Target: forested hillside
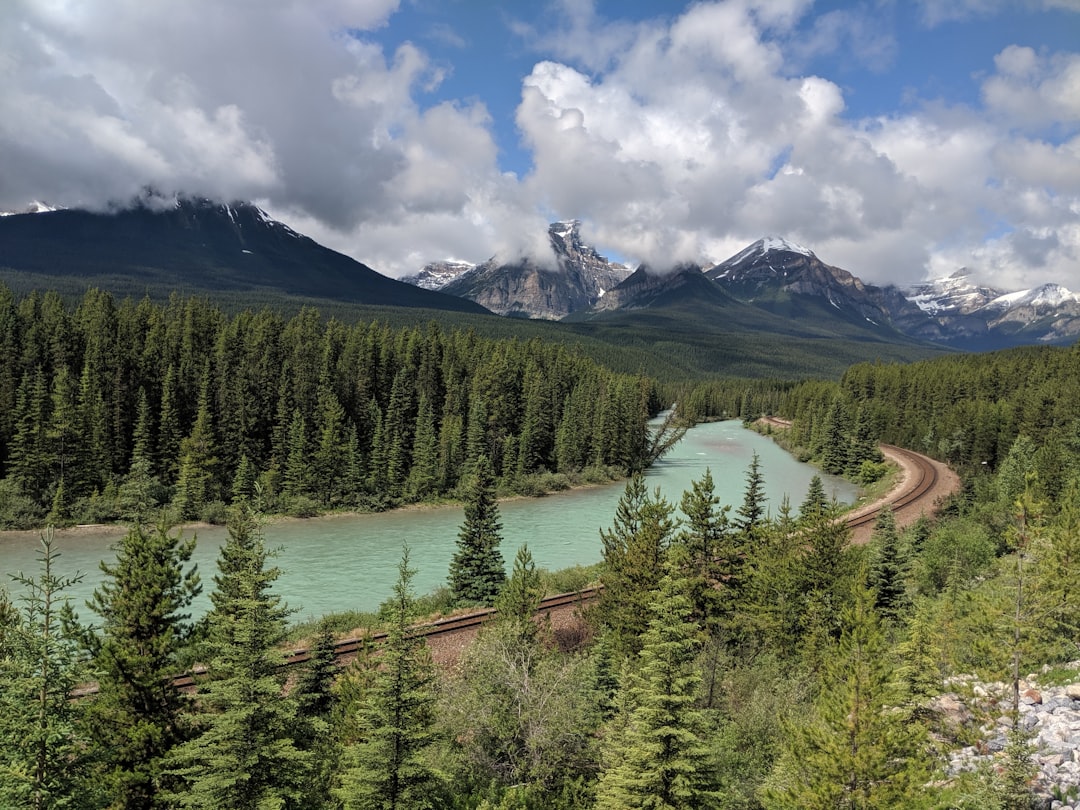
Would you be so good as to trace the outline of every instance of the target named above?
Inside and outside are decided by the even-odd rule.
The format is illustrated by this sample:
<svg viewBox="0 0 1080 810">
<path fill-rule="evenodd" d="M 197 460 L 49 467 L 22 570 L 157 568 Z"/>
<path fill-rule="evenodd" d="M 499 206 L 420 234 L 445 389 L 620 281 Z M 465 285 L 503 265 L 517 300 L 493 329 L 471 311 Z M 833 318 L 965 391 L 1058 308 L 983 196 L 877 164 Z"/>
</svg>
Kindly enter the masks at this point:
<svg viewBox="0 0 1080 810">
<path fill-rule="evenodd" d="M 326 508 L 377 508 L 453 494 L 478 454 L 486 454 L 505 488 L 530 490 L 543 473 L 578 473 L 590 467 L 618 476 L 645 464 L 647 418 L 660 407 L 655 387 L 645 378 L 611 373 L 564 346 L 531 341 L 481 339 L 469 331 L 446 332 L 435 324 L 394 329 L 374 321 L 347 325 L 307 308 L 288 320 L 268 310 L 228 315 L 203 299 L 174 297 L 165 305 L 127 299 L 118 304 L 107 294 L 92 289 L 72 308 L 54 294 L 31 294 L 20 300 L 0 286 L 0 439 L 0 524 L 8 527 L 129 518 L 170 503 L 174 519 L 219 518 L 237 497 L 257 496 L 261 508 L 304 515 Z"/>
<path fill-rule="evenodd" d="M 73 615 L 46 530 L 38 572 L 17 575 L 0 601 L 0 803 L 12 807 L 289 808 L 445 807 L 478 810 L 873 808 L 1024 810 L 1080 797 L 1080 733 L 1080 604 L 1075 584 L 1080 575 L 1080 349 L 1029 349 L 911 364 L 853 366 L 840 382 L 713 380 L 681 392 L 680 405 L 688 419 L 773 413 L 794 419 L 776 438 L 824 469 L 871 481 L 884 472 L 873 445 L 882 439 L 924 450 L 957 466 L 966 487 L 939 510 L 902 530 L 884 509 L 867 546 L 855 546 L 817 477 L 804 495 L 770 504 L 756 458 L 747 470 L 742 503 L 721 505 L 708 471 L 675 503 L 634 474 L 600 539 L 604 561 L 592 571 L 545 576 L 524 547 L 504 576 L 495 478 L 526 489 L 533 473 L 607 464 L 632 471 L 647 460 L 645 418 L 659 403 L 648 379 L 612 374 L 562 347 L 422 328 L 324 322 L 310 309 L 288 320 L 266 312 L 229 316 L 203 301 L 121 303 L 93 291 L 70 311 L 53 295 L 2 299 L 0 339 L 11 363 L 0 382 L 5 513 L 50 521 L 106 508 L 146 519 L 132 525 L 87 609 Z M 462 494 L 468 505 L 446 591 L 417 601 L 405 549 L 393 598 L 364 623 L 385 628 L 386 637 L 341 671 L 333 663 L 334 630 L 353 632 L 352 617 L 331 617 L 305 630 L 311 658 L 298 672 L 279 666 L 296 641 L 274 584 L 279 572 L 263 542 L 258 509 L 392 504 L 444 493 Z M 433 609 L 493 601 L 496 614 L 451 668 L 438 669 L 411 623 Z M 190 565 L 191 545 L 169 522 L 202 511 L 227 512 L 230 532 L 213 573 L 210 614 L 193 625 L 186 612 L 202 584 Z M 605 588 L 568 635 L 530 619 L 543 591 L 595 578 Z M 193 698 L 177 693 L 169 676 L 196 663 L 206 665 Z M 69 699 L 88 680 L 98 684 L 92 699 Z"/>
</svg>

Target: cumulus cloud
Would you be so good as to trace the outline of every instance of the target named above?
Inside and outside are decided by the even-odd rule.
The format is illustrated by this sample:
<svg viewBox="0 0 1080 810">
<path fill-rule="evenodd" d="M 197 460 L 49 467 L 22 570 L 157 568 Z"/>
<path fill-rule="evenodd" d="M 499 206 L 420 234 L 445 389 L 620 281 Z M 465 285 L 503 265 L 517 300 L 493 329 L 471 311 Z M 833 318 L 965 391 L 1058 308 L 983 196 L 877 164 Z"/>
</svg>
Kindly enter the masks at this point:
<svg viewBox="0 0 1080 810">
<path fill-rule="evenodd" d="M 858 121 L 851 113 L 841 84 L 804 66 L 842 48 L 861 65 L 880 71 L 893 63 L 899 46 L 872 3 L 817 14 L 810 0 L 721 0 L 693 3 L 652 19 L 606 20 L 590 0 L 558 0 L 539 24 L 509 23 L 536 60 L 523 76 L 514 121 L 532 163 L 521 176 L 500 170 L 499 126 L 483 100 L 433 98 L 453 60 L 432 58 L 415 42 L 385 48 L 365 33 L 393 24 L 399 0 L 195 0 L 164 4 L 133 0 L 8 0 L 0 25 L 0 208 L 16 208 L 37 197 L 56 204 L 100 206 L 154 189 L 255 200 L 296 228 L 393 276 L 414 272 L 431 260 L 529 256 L 550 261 L 546 227 L 551 218 L 581 217 L 600 248 L 659 267 L 724 259 L 766 233 L 789 237 L 871 282 L 906 282 L 969 265 L 1000 286 L 1053 279 L 1080 289 L 1080 54 L 1038 51 L 1018 42 L 999 51 L 990 74 L 978 77 L 978 105 L 911 101 L 902 112 Z M 921 20 L 928 25 L 998 12 L 1004 0 L 919 0 Z M 453 29 L 433 27 L 427 34 L 452 49 L 462 43 Z M 1032 0 L 1032 7 L 1074 8 L 1077 0 Z"/>
<path fill-rule="evenodd" d="M 827 77 L 794 73 L 784 45 L 805 28 L 803 3 L 765 7 L 750 1 L 696 4 L 676 18 L 635 26 L 619 51 L 586 64 L 607 66 L 590 72 L 559 62 L 540 62 L 525 80 L 517 120 L 535 160 L 527 184 L 553 208 L 590 219 L 594 234 L 619 252 L 663 268 L 684 260 L 719 260 L 766 233 L 779 233 L 813 247 L 824 258 L 876 283 L 907 282 L 967 264 L 985 272 L 987 279 L 1032 281 L 1035 273 L 1053 273 L 1065 283 L 1080 284 L 1070 259 L 1080 246 L 1068 224 L 1079 198 L 1076 193 L 1076 54 L 1037 54 L 1025 48 L 1011 47 L 998 54 L 995 73 L 983 80 L 984 109 L 925 102 L 906 113 L 860 121 L 847 118 L 843 90 Z M 822 17 L 809 22 L 810 32 L 855 30 L 856 18 Z M 883 61 L 891 57 L 891 42 L 883 36 L 879 44 Z M 826 47 L 821 35 L 798 56 Z M 993 11 L 972 3 L 968 13 Z"/>
</svg>

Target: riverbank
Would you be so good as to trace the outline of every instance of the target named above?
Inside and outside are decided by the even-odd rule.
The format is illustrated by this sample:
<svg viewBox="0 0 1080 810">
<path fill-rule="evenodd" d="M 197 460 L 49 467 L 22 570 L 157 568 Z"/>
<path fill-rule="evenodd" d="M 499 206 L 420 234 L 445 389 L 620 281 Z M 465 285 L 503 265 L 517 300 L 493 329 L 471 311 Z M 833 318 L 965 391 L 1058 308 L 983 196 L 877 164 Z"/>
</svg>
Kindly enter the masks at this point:
<svg viewBox="0 0 1080 810">
<path fill-rule="evenodd" d="M 448 497 L 402 504 L 385 509 L 361 509 L 357 508 L 329 509 L 309 515 L 295 515 L 269 512 L 261 514 L 265 526 L 276 526 L 297 523 L 309 524 L 320 521 L 359 518 L 375 515 L 419 513 L 462 508 L 464 501 Z M 500 504 L 539 499 L 565 492 L 579 492 L 602 487 L 628 480 L 629 476 L 609 468 L 589 468 L 578 473 L 566 474 L 545 474 L 542 478 L 548 485 L 526 494 L 519 492 L 499 495 L 497 499 Z M 131 525 L 127 520 L 114 522 L 52 526 L 54 538 L 64 539 L 122 537 Z M 222 522 L 186 521 L 170 524 L 171 530 L 179 530 L 185 534 L 220 530 L 226 525 Z M 0 529 L 0 538 L 24 538 L 29 535 L 40 535 L 49 529 L 49 524 L 30 528 Z M 156 514 L 156 520 L 167 507 L 162 506 Z"/>
</svg>

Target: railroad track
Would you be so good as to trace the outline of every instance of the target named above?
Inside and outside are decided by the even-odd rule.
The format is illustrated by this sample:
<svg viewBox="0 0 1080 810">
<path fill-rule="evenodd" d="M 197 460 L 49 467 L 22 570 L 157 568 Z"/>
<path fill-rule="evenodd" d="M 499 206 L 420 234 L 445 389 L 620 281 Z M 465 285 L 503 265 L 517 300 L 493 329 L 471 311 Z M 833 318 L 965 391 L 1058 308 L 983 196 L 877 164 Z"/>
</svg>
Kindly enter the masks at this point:
<svg viewBox="0 0 1080 810">
<path fill-rule="evenodd" d="M 906 449 L 891 445 L 881 445 L 882 449 L 901 457 L 908 461 L 915 473 L 913 480 L 905 483 L 904 490 L 894 499 L 888 503 L 893 512 L 918 501 L 934 488 L 938 480 L 938 470 L 926 457 Z M 846 519 L 847 526 L 852 529 L 874 523 L 880 510 L 874 509 L 864 513 L 860 512 Z"/>
<path fill-rule="evenodd" d="M 903 491 L 888 504 L 894 512 L 921 499 L 934 487 L 938 479 L 938 470 L 924 456 L 896 446 L 882 445 L 884 449 L 907 460 L 915 473 L 911 482 L 906 482 Z M 494 617 L 495 609 L 490 608 L 470 613 L 441 619 L 414 627 L 414 636 L 428 638 L 480 627 Z M 577 591 L 554 595 L 541 600 L 536 615 L 542 615 L 552 610 L 574 605 L 582 605 L 597 599 L 601 585 Z M 365 649 L 383 642 L 387 636 L 386 631 L 335 641 L 334 658 L 340 665 Z M 184 692 L 192 692 L 207 673 L 205 667 L 197 666 L 193 670 L 173 678 L 173 685 Z M 847 517 L 845 521 L 850 529 L 875 523 L 880 509 L 873 509 Z M 311 659 L 311 651 L 307 648 L 291 650 L 279 667 L 289 668 L 303 664 Z M 73 691 L 73 697 L 87 697 L 97 693 L 97 684 L 88 684 Z M 778 427 L 783 424 L 774 420 Z"/>
<path fill-rule="evenodd" d="M 479 627 L 492 619 L 496 615 L 493 607 L 470 613 L 441 619 L 413 627 L 413 637 L 429 638 Z M 388 635 L 384 630 L 370 634 L 336 641 L 333 648 L 335 660 L 340 666 L 364 650 L 383 643 Z M 602 586 L 595 586 L 578 591 L 559 594 L 542 599 L 535 615 L 541 616 L 552 610 L 574 605 L 582 605 L 596 599 Z M 193 670 L 173 678 L 173 685 L 182 691 L 193 692 L 207 673 L 206 667 L 197 666 Z M 311 659 L 311 649 L 302 648 L 292 650 L 278 666 L 286 669 L 306 663 Z M 85 697 L 97 693 L 97 684 L 89 684 L 72 693 L 77 697 Z"/>
</svg>

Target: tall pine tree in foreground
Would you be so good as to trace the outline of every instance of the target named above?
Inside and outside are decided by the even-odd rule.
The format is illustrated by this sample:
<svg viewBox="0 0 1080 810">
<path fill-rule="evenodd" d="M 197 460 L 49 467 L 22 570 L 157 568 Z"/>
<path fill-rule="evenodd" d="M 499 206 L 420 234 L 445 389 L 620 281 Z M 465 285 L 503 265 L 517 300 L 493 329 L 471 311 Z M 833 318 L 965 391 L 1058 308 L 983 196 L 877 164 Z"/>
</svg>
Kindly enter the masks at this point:
<svg viewBox="0 0 1080 810">
<path fill-rule="evenodd" d="M 19 573 L 12 578 L 23 590 L 20 610 L 6 608 L 0 653 L 0 807 L 40 810 L 74 806 L 79 778 L 85 763 L 87 746 L 79 731 L 80 704 L 70 700 L 70 692 L 85 676 L 79 649 L 79 627 L 65 591 L 80 580 L 82 575 L 62 576 L 55 571 L 60 553 L 54 549 L 51 527 L 41 536 L 40 573 L 36 578 Z"/>
<path fill-rule="evenodd" d="M 228 538 L 220 553 L 209 621 L 208 657 L 209 679 L 198 692 L 200 734 L 174 750 L 170 774 L 182 784 L 170 798 L 183 807 L 223 810 L 258 810 L 271 807 L 299 807 L 310 757 L 296 748 L 292 735 L 297 726 L 296 701 L 283 694 L 284 676 L 278 671 L 283 655 L 277 648 L 286 635 L 288 610 L 270 588 L 279 575 L 279 568 L 266 566 L 268 556 L 257 518 L 246 504 L 239 505 L 230 517 Z"/>
<path fill-rule="evenodd" d="M 95 656 L 99 694 L 88 706 L 92 732 L 102 761 L 99 783 L 107 790 L 113 808 L 154 808 L 162 805 L 157 796 L 163 757 L 186 736 L 181 716 L 185 700 L 171 681 L 177 670 L 176 655 L 183 641 L 186 608 L 201 589 L 195 568 L 183 571 L 195 547 L 195 538 L 184 541 L 163 522 L 152 530 L 136 524 L 119 543 L 115 564 L 99 564 L 106 580 L 94 593 L 90 606 L 103 620 L 103 635 Z"/>
<path fill-rule="evenodd" d="M 924 726 L 912 717 L 874 607 L 874 594 L 865 586 L 858 588 L 854 603 L 845 610 L 843 634 L 827 660 L 823 689 L 816 702 L 814 714 L 789 731 L 780 760 L 760 794 L 763 806 L 780 810 L 830 810 L 837 808 L 868 810 L 932 806 L 930 737 Z"/>
<path fill-rule="evenodd" d="M 688 810 L 712 806 L 714 798 L 709 786 L 708 750 L 704 743 L 705 717 L 695 704 L 701 679 L 694 662 L 701 644 L 701 629 L 693 620 L 693 607 L 687 580 L 678 573 L 685 564 L 681 548 L 672 549 L 673 558 L 650 607 L 651 616 L 638 659 L 639 669 L 631 678 L 629 700 L 612 723 L 612 736 L 604 755 L 605 764 L 597 789 L 597 809 L 620 810 L 624 808 L 651 808 L 655 810 Z"/>
<path fill-rule="evenodd" d="M 611 632 L 613 645 L 618 653 L 636 653 L 640 648 L 641 638 L 648 625 L 649 607 L 664 571 L 664 564 L 674 528 L 673 507 L 662 497 L 658 488 L 650 497 L 642 474 L 636 473 L 629 480 L 617 506 L 612 528 L 600 531 L 605 565 L 600 577 L 604 587 L 593 614 L 600 625 Z"/>
<path fill-rule="evenodd" d="M 424 760 L 425 752 L 434 740 L 435 674 L 430 652 L 424 639 L 415 635 L 412 630 L 413 600 L 410 584 L 415 571 L 408 567 L 407 548 L 400 563 L 391 604 L 391 622 L 381 654 L 368 661 L 373 668 L 370 687 L 361 698 L 357 721 L 360 739 L 346 750 L 343 784 L 337 792 L 347 809 L 411 810 L 435 806 L 432 795 L 436 784 L 434 771 Z"/>
<path fill-rule="evenodd" d="M 464 521 L 461 527 L 456 551 L 451 561 L 449 576 L 449 586 L 455 602 L 462 604 L 477 603 L 491 606 L 506 580 L 504 560 L 499 549 L 501 541 L 501 525 L 495 491 L 494 473 L 487 457 L 483 454 L 476 459 L 474 475 L 469 485 L 464 506 Z"/>
</svg>

